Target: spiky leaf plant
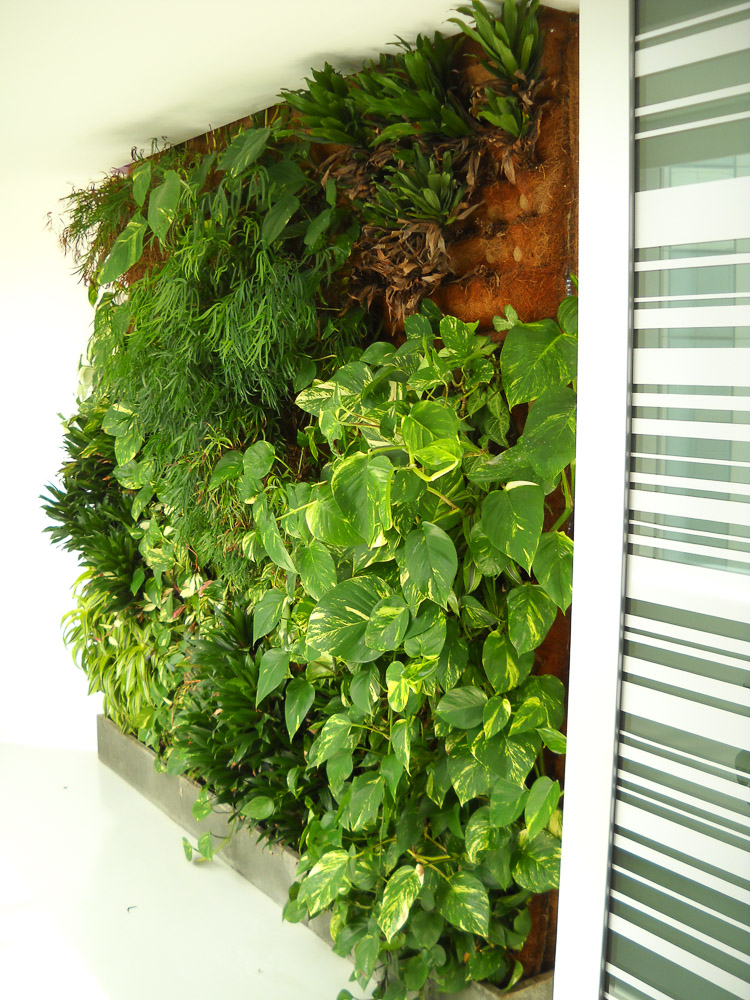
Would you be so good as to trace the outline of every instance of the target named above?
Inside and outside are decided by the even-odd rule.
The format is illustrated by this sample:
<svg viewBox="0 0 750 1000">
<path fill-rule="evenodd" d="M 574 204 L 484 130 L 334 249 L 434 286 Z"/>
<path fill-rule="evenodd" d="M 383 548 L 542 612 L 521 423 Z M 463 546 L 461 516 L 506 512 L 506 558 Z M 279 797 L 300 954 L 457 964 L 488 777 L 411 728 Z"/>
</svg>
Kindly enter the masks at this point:
<svg viewBox="0 0 750 1000">
<path fill-rule="evenodd" d="M 485 54 L 481 59 L 482 64 L 507 88 L 518 87 L 525 89 L 531 82 L 539 79 L 542 42 L 536 15 L 540 0 L 503 0 L 500 16 L 495 18 L 480 0 L 472 0 L 472 4 L 457 7 L 458 12 L 472 18 L 475 24 L 475 28 L 458 18 L 449 19 L 457 24 L 463 33 L 480 45 Z"/>
</svg>

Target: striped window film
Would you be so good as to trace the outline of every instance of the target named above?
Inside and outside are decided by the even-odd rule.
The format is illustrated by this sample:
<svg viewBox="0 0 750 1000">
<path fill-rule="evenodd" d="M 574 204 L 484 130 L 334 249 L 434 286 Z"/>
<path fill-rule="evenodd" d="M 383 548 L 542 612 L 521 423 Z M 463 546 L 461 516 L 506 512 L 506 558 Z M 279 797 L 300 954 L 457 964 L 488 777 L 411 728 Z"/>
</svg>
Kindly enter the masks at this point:
<svg viewBox="0 0 750 1000">
<path fill-rule="evenodd" d="M 642 0 L 636 3 L 636 44 L 634 312 L 629 497 L 621 706 L 603 996 L 609 1000 L 746 1000 L 750 997 L 750 4 L 711 0 Z"/>
</svg>

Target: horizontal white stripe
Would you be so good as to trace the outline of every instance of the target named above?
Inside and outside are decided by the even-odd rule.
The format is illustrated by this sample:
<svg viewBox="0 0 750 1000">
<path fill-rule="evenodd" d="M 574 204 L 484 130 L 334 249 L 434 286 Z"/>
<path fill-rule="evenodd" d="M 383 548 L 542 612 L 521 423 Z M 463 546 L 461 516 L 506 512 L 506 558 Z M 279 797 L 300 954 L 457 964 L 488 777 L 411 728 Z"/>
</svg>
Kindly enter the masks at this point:
<svg viewBox="0 0 750 1000">
<path fill-rule="evenodd" d="M 653 435 L 667 437 L 683 437 L 717 441 L 733 441 L 744 442 L 748 441 L 748 425 L 724 423 L 705 423 L 698 421 L 643 418 L 633 418 L 631 425 L 633 434 Z M 734 492 L 727 488 L 724 492 Z"/>
<path fill-rule="evenodd" d="M 685 862 L 666 856 L 659 850 L 642 845 L 630 839 L 626 833 L 615 833 L 613 840 L 614 846 L 645 860 L 651 862 L 707 888 L 725 895 L 746 905 L 750 905 L 750 891 L 741 888 L 713 874 L 707 873 Z M 692 853 L 688 856 L 696 859 L 703 856 Z M 669 841 L 657 841 L 662 843 L 671 845 Z"/>
<path fill-rule="evenodd" d="M 745 2 L 709 13 L 639 34 L 635 35 L 635 41 L 640 42 L 695 26 L 750 9 L 750 3 Z"/>
<path fill-rule="evenodd" d="M 709 520 L 723 523 L 750 526 L 750 509 L 750 505 L 698 497 L 686 497 L 679 494 L 670 494 L 644 490 L 639 490 L 628 499 L 632 509 L 637 509 L 643 512 L 664 514 L 675 517 L 682 517 L 700 520 Z"/>
<path fill-rule="evenodd" d="M 676 901 L 683 902 L 710 916 L 718 916 L 723 922 L 743 931 L 747 929 L 745 923 L 734 919 L 728 916 L 721 910 L 717 910 L 713 908 L 660 884 L 628 870 L 620 865 L 613 865 L 613 870 L 626 876 L 639 884 L 653 888 Z M 748 955 L 741 956 L 746 959 Z"/>
<path fill-rule="evenodd" d="M 698 95 L 692 95 L 640 107 L 635 110 L 635 116 L 639 117 L 689 107 L 698 106 L 702 104 L 742 95 L 750 92 L 750 84 L 740 84 L 702 93 Z"/>
<path fill-rule="evenodd" d="M 714 741 L 718 735 L 731 747 L 742 747 L 746 745 L 749 725 L 748 719 L 723 710 L 688 700 L 679 696 L 658 691 L 626 681 L 622 683 L 622 710 L 626 712 L 663 725 L 674 727 Z"/>
<path fill-rule="evenodd" d="M 655 624 L 661 632 L 664 623 L 658 624 L 648 619 L 626 614 L 625 635 L 633 641 L 649 647 L 688 656 L 714 664 L 718 664 L 748 671 L 748 679 L 750 679 L 750 662 L 739 657 L 731 655 L 731 650 L 723 653 L 713 650 L 706 650 L 691 648 L 685 648 L 684 642 L 651 636 L 641 636 L 634 633 L 632 629 L 639 628 L 645 631 L 655 632 Z M 679 630 L 678 626 L 666 626 L 671 629 Z M 705 633 L 698 633 L 705 638 Z M 710 645 L 707 641 L 703 645 Z M 686 636 L 681 637 L 686 640 Z"/>
<path fill-rule="evenodd" d="M 693 301 L 698 302 L 707 300 L 726 299 L 750 298 L 750 293 L 725 291 L 712 293 L 690 294 L 636 297 L 633 302 L 638 303 L 661 302 L 680 301 Z"/>
<path fill-rule="evenodd" d="M 679 792 L 657 781 L 632 775 L 622 769 L 617 769 L 618 787 L 621 793 L 631 795 L 643 800 L 644 809 L 652 801 L 685 816 L 699 821 L 715 831 L 717 837 L 726 831 L 726 824 L 722 820 L 735 823 L 741 823 L 743 818 L 739 813 L 718 806 L 685 792 Z M 750 833 L 740 833 L 734 830 L 727 831 L 744 843 L 745 849 L 750 848 Z M 672 804 L 663 803 L 653 798 L 654 795 L 666 795 L 674 800 Z M 710 814 L 709 816 L 694 816 L 690 809 L 697 809 Z M 632 787 L 622 787 L 622 782 L 628 782 Z"/>
<path fill-rule="evenodd" d="M 641 50 L 635 53 L 635 76 L 639 77 L 729 54 L 742 51 L 750 46 L 750 25 L 744 22 L 723 26 Z"/>
<path fill-rule="evenodd" d="M 719 180 L 635 193 L 635 249 L 748 238 L 748 206 L 750 202 L 750 177 Z"/>
<path fill-rule="evenodd" d="M 696 831 L 675 821 L 667 819 L 620 800 L 615 806 L 615 822 L 624 830 L 666 846 L 682 854 L 704 861 L 730 874 L 743 876 L 747 875 L 747 852 L 741 849 L 717 840 L 713 837 Z M 735 888 L 735 893 L 743 891 Z M 639 848 L 633 853 L 639 853 Z"/>
<path fill-rule="evenodd" d="M 750 573 L 750 553 L 737 552 L 721 548 L 654 537 L 650 535 L 643 535 L 632 533 L 628 535 L 628 541 L 632 544 L 654 552 L 672 551 L 682 553 L 687 556 L 691 556 L 736 562 L 747 566 L 747 572 Z M 661 558 L 661 555 L 653 555 L 652 558 Z M 732 571 L 741 572 L 738 566 Z M 646 551 L 640 554 L 647 555 Z"/>
<path fill-rule="evenodd" d="M 739 468 L 747 469 L 750 465 L 750 462 L 732 459 L 723 459 L 719 460 L 692 456 L 685 457 L 681 456 L 667 456 L 660 454 L 649 452 L 636 452 L 634 451 L 629 454 L 633 457 L 652 459 L 663 461 L 667 460 L 679 462 L 686 462 L 710 465 L 714 465 L 718 467 Z"/>
<path fill-rule="evenodd" d="M 638 384 L 729 386 L 745 387 L 750 386 L 750 348 L 636 348 L 633 352 L 633 383 Z"/>
<path fill-rule="evenodd" d="M 625 628 L 657 633 L 665 639 L 672 639 L 678 644 L 691 643 L 708 646 L 723 651 L 723 655 L 712 653 L 708 655 L 718 657 L 717 662 L 723 662 L 729 665 L 738 665 L 725 658 L 735 655 L 741 657 L 750 657 L 750 642 L 724 635 L 709 634 L 703 629 L 691 628 L 632 614 L 625 614 Z M 701 651 L 690 647 L 683 649 L 687 655 L 698 655 Z M 642 637 L 638 641 L 658 644 L 658 640 Z M 741 666 L 747 667 L 747 660 Z M 661 600 L 653 603 L 662 604 Z"/>
<path fill-rule="evenodd" d="M 750 118 L 750 112 L 738 112 L 736 113 L 690 122 L 639 132 L 635 133 L 635 139 L 640 140 L 679 133 L 687 131 L 703 129 Z M 710 143 L 712 137 L 706 135 L 705 142 Z"/>
<path fill-rule="evenodd" d="M 736 253 L 734 254 L 703 256 L 698 257 L 636 262 L 634 268 L 636 272 L 672 270 L 679 269 L 705 268 L 723 266 L 732 266 L 750 263 L 750 253 Z M 750 93 L 750 84 L 747 89 Z"/>
<path fill-rule="evenodd" d="M 635 310 L 634 321 L 634 329 L 670 329 L 750 326 L 750 305 L 728 305 L 708 306 L 697 309 L 693 307 L 657 309 Z M 715 298 L 722 296 L 711 296 Z"/>
<path fill-rule="evenodd" d="M 630 472 L 630 482 L 658 486 L 666 486 L 696 490 L 703 490 L 707 492 L 728 493 L 745 496 L 750 496 L 750 484 L 728 482 L 720 480 L 710 480 L 701 478 L 673 476 L 638 472 Z M 747 425 L 740 425 L 745 427 L 747 433 L 750 429 Z"/>
<path fill-rule="evenodd" d="M 683 691 L 700 696 L 720 699 L 734 706 L 750 709 L 750 687 L 744 688 L 739 685 L 734 684 L 641 658 L 636 655 L 624 655 L 623 660 L 623 668 L 630 674 L 659 683 L 676 687 Z M 744 791 L 743 796 L 750 802 L 750 793 Z M 750 733 L 750 719 L 746 723 L 746 731 Z M 747 676 L 750 681 L 750 670 Z"/>
<path fill-rule="evenodd" d="M 733 991 L 738 998 L 747 997 L 747 982 L 698 957 L 691 952 L 674 945 L 670 942 L 614 914 L 609 915 L 609 926 L 612 931 L 618 933 L 691 973 L 721 987 L 729 992 Z"/>
<path fill-rule="evenodd" d="M 689 764 L 666 759 L 656 752 L 650 752 L 642 748 L 620 743 L 619 754 L 621 758 L 667 773 L 675 778 L 694 783 L 711 790 L 726 795 L 732 799 L 737 799 L 739 808 L 748 805 L 748 790 L 730 777 L 724 778 L 694 767 Z M 738 817 L 736 812 L 727 811 L 727 818 L 737 821 Z M 705 801 L 701 808 L 707 808 Z M 628 780 L 641 780 L 632 777 Z M 666 791 L 666 786 L 662 785 L 662 789 Z"/>
<path fill-rule="evenodd" d="M 750 578 L 734 573 L 729 573 L 706 568 L 658 561 L 637 556 L 627 556 L 627 597 L 686 611 L 717 617 L 732 622 L 747 623 L 750 605 Z"/>
<path fill-rule="evenodd" d="M 695 408 L 728 411 L 737 411 L 746 412 L 750 411 L 750 396 L 734 396 L 670 393 L 634 392 L 632 396 L 632 403 L 636 406 L 647 406 L 665 408 Z"/>
<path fill-rule="evenodd" d="M 718 541 L 739 540 L 745 542 L 749 541 L 736 535 L 685 528 L 663 525 L 656 525 L 652 522 L 632 516 L 629 520 L 630 529 L 640 539 L 650 538 L 654 543 L 662 540 L 660 535 L 656 537 L 638 533 L 638 529 L 643 528 L 660 530 L 665 532 L 672 531 L 679 531 L 681 535 L 679 541 L 688 544 L 698 544 L 697 539 L 703 539 L 710 541 Z M 750 555 L 750 551 L 743 549 L 727 548 L 721 545 L 715 546 L 706 546 L 706 548 L 714 548 L 728 555 L 735 552 L 741 552 Z"/>
<path fill-rule="evenodd" d="M 612 898 L 628 905 L 640 912 L 651 917 L 704 943 L 713 946 L 719 951 L 740 961 L 746 961 L 748 955 L 724 943 L 721 939 L 715 938 L 674 918 L 665 912 L 658 911 L 638 900 L 634 899 L 619 891 L 611 891 Z"/>
<path fill-rule="evenodd" d="M 607 962 L 605 965 L 606 972 L 626 984 L 638 989 L 652 1000 L 675 1000 L 674 996 L 669 996 L 656 989 L 651 985 L 626 972 L 621 970 L 611 963 Z M 606 994 L 607 998 L 612 998 L 612 1000 L 623 1000 L 623 994 L 618 991 L 618 994 Z"/>
</svg>

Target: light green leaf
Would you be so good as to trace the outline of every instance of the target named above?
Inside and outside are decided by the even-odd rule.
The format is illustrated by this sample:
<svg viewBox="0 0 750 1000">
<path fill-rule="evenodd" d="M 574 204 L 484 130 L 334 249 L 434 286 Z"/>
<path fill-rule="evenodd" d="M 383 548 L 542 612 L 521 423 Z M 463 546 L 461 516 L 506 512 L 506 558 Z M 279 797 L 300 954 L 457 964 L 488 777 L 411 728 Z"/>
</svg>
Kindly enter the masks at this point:
<svg viewBox="0 0 750 1000">
<path fill-rule="evenodd" d="M 474 797 L 487 794 L 493 779 L 490 770 L 467 750 L 462 750 L 452 754 L 448 758 L 447 765 L 449 777 L 461 805 L 463 805 Z"/>
<path fill-rule="evenodd" d="M 169 170 L 165 173 L 163 182 L 151 192 L 148 208 L 148 224 L 154 233 L 160 241 L 164 240 L 176 216 L 179 201 L 182 187 L 179 174 L 173 170 Z"/>
<path fill-rule="evenodd" d="M 403 599 L 396 594 L 380 601 L 374 607 L 365 631 L 365 642 L 368 647 L 381 651 L 388 651 L 397 649 L 404 637 L 409 623 L 410 615 L 409 610 Z"/>
<path fill-rule="evenodd" d="M 383 532 L 388 530 L 392 525 L 390 492 L 393 466 L 386 456 L 358 454 L 349 457 L 336 464 L 331 481 L 331 488 L 334 499 L 344 517 L 371 547 L 383 542 Z"/>
<path fill-rule="evenodd" d="M 497 776 L 492 785 L 490 793 L 490 814 L 492 825 L 496 827 L 505 827 L 512 823 L 521 815 L 528 797 L 528 790 L 524 786 Z"/>
<path fill-rule="evenodd" d="M 404 638 L 404 650 L 409 657 L 419 657 L 432 658 L 440 655 L 446 639 L 447 624 L 444 612 L 433 602 L 429 601 L 424 603 L 419 614 L 412 619 Z"/>
<path fill-rule="evenodd" d="M 429 949 L 436 945 L 442 934 L 444 927 L 444 919 L 434 910 L 430 912 L 420 909 L 411 916 L 409 927 L 420 948 Z"/>
<path fill-rule="evenodd" d="M 328 718 L 320 733 L 310 748 L 309 761 L 311 765 L 318 766 L 338 753 L 350 747 L 351 720 L 346 713 L 339 713 Z"/>
<path fill-rule="evenodd" d="M 102 285 L 111 283 L 127 272 L 141 257 L 143 250 L 143 240 L 147 226 L 146 221 L 138 211 L 114 242 L 111 249 L 98 274 L 97 279 L 98 283 Z"/>
<path fill-rule="evenodd" d="M 265 215 L 261 229 L 262 240 L 267 244 L 271 244 L 282 234 L 288 223 L 300 206 L 300 200 L 295 196 L 285 192 L 274 204 Z"/>
<path fill-rule="evenodd" d="M 353 780 L 342 810 L 342 822 L 346 828 L 353 832 L 361 830 L 375 823 L 383 799 L 384 789 L 384 779 L 382 775 L 370 773 L 360 775 Z"/>
<path fill-rule="evenodd" d="M 545 828 L 558 804 L 561 794 L 560 782 L 552 781 L 548 776 L 541 776 L 534 783 L 530 789 L 524 812 L 524 816 L 529 840 L 533 840 L 535 836 Z"/>
<path fill-rule="evenodd" d="M 132 189 L 133 197 L 139 207 L 143 207 L 151 180 L 151 162 L 148 160 L 141 160 L 134 168 L 132 174 Z"/>
<path fill-rule="evenodd" d="M 242 474 L 243 468 L 243 460 L 242 455 L 239 451 L 233 450 L 224 454 L 220 459 L 212 471 L 208 486 L 209 490 L 216 488 L 219 484 L 236 479 Z"/>
<path fill-rule="evenodd" d="M 455 687 L 442 696 L 435 710 L 436 714 L 453 727 L 467 730 L 482 725 L 484 707 L 487 701 L 487 696 L 481 689 L 473 686 Z"/>
<path fill-rule="evenodd" d="M 276 519 L 268 510 L 267 504 L 264 494 L 253 503 L 253 515 L 264 547 L 270 559 L 277 565 L 288 572 L 296 573 L 297 570 L 281 538 Z"/>
<path fill-rule="evenodd" d="M 192 813 L 194 818 L 200 822 L 212 812 L 212 804 L 209 798 L 207 786 L 203 786 L 199 795 L 192 806 Z"/>
<path fill-rule="evenodd" d="M 193 852 L 193 848 L 189 840 L 183 836 L 182 841 L 183 850 L 186 858 L 189 862 L 192 861 Z"/>
<path fill-rule="evenodd" d="M 561 532 L 549 532 L 542 534 L 532 568 L 535 576 L 546 592 L 563 612 L 567 611 L 572 598 L 573 541 L 566 535 Z"/>
<path fill-rule="evenodd" d="M 496 775 L 516 784 L 522 785 L 534 764 L 541 748 L 541 740 L 536 733 L 528 732 L 516 735 L 510 735 L 503 732 L 489 740 L 475 741 L 471 748 L 476 757 Z"/>
<path fill-rule="evenodd" d="M 410 762 L 410 756 L 411 738 L 409 724 L 408 720 L 401 719 L 392 724 L 390 737 L 392 748 L 395 755 L 404 768 L 409 774 Z"/>
<path fill-rule="evenodd" d="M 575 460 L 576 422 L 576 397 L 571 388 L 560 386 L 543 393 L 530 408 L 523 435 L 523 439 L 527 456 L 534 470 L 544 478 L 553 479 Z"/>
<path fill-rule="evenodd" d="M 564 718 L 564 709 L 565 687 L 559 679 L 551 675 L 529 677 L 513 696 L 519 701 L 514 710 L 513 717 L 509 730 L 510 734 L 525 732 L 543 727 L 557 728 Z"/>
<path fill-rule="evenodd" d="M 454 354 L 463 357 L 467 357 L 476 349 L 477 343 L 476 331 L 478 323 L 466 323 L 453 316 L 446 316 L 441 319 L 439 328 L 440 336 L 446 348 Z"/>
<path fill-rule="evenodd" d="M 361 545 L 364 540 L 355 529 L 343 516 L 339 508 L 333 499 L 330 486 L 326 485 L 318 489 L 316 499 L 306 513 L 306 521 L 313 536 L 326 544 L 341 548 Z"/>
<path fill-rule="evenodd" d="M 395 801 L 399 782 L 404 770 L 404 766 L 395 754 L 388 754 L 381 760 L 380 771 L 388 786 Z"/>
<path fill-rule="evenodd" d="M 528 483 L 509 483 L 503 491 L 494 491 L 488 494 L 482 506 L 481 527 L 493 545 L 509 556 L 529 572 L 537 548 L 543 525 L 544 515 L 544 493 L 539 485 Z"/>
<path fill-rule="evenodd" d="M 554 754 L 566 754 L 566 737 L 556 729 L 547 727 L 538 727 L 537 731 L 543 740 L 545 744 Z"/>
<path fill-rule="evenodd" d="M 488 700 L 483 709 L 483 728 L 486 738 L 489 739 L 503 730 L 511 714 L 511 705 L 507 698 L 500 695 L 496 695 Z"/>
<path fill-rule="evenodd" d="M 242 458 L 244 473 L 258 480 L 262 480 L 272 468 L 275 457 L 275 450 L 272 444 L 264 440 L 259 440 L 246 449 Z"/>
<path fill-rule="evenodd" d="M 133 418 L 125 432 L 119 434 L 115 439 L 115 456 L 119 465 L 124 465 L 133 459 L 140 449 L 143 443 L 144 439 L 143 435 L 140 431 L 137 420 Z"/>
<path fill-rule="evenodd" d="M 512 870 L 513 877 L 519 886 L 534 893 L 540 893 L 559 888 L 560 840 L 544 830 L 530 840 L 522 844 L 520 852 L 515 855 Z"/>
<path fill-rule="evenodd" d="M 271 816 L 274 811 L 274 802 L 270 797 L 264 796 L 255 796 L 246 803 L 240 810 L 240 814 L 251 820 L 257 821 L 261 821 Z"/>
<path fill-rule="evenodd" d="M 334 796 L 339 797 L 344 783 L 349 777 L 353 771 L 354 763 L 352 754 L 348 749 L 344 749 L 333 754 L 326 762 L 326 775 L 329 786 Z"/>
<path fill-rule="evenodd" d="M 454 543 L 442 529 L 428 521 L 423 521 L 418 528 L 411 531 L 406 537 L 405 550 L 405 563 L 409 577 L 416 588 L 425 596 L 445 608 L 453 586 L 458 566 L 458 561 Z"/>
<path fill-rule="evenodd" d="M 414 405 L 408 415 L 402 420 L 401 431 L 404 442 L 411 455 L 437 439 L 457 438 L 459 427 L 458 419 L 454 411 L 446 405 L 430 400 L 424 400 Z"/>
<path fill-rule="evenodd" d="M 228 172 L 230 176 L 237 177 L 263 153 L 270 137 L 270 128 L 250 128 L 237 135 L 221 156 L 219 163 L 220 169 Z"/>
<path fill-rule="evenodd" d="M 290 654 L 277 648 L 272 648 L 265 651 L 261 660 L 256 697 L 256 707 L 270 694 L 280 686 L 287 674 L 290 660 Z"/>
<path fill-rule="evenodd" d="M 354 957 L 358 983 L 364 989 L 371 978 L 375 969 L 380 950 L 381 940 L 379 933 L 367 934 L 358 941 L 354 950 Z M 353 995 L 347 989 L 339 993 L 336 1000 L 353 1000 Z"/>
<path fill-rule="evenodd" d="M 393 661 L 386 670 L 387 697 L 390 708 L 399 713 L 405 709 L 411 690 L 407 680 L 404 676 L 405 668 L 404 664 L 398 661 Z"/>
<path fill-rule="evenodd" d="M 332 214 L 332 208 L 326 208 L 319 213 L 309 224 L 305 233 L 304 242 L 307 247 L 313 247 L 330 225 Z"/>
<path fill-rule="evenodd" d="M 456 685 L 460 679 L 468 660 L 468 648 L 464 640 L 460 638 L 457 622 L 453 617 L 449 617 L 446 622 L 446 637 L 440 655 L 437 668 L 437 678 L 443 690 L 448 691 Z"/>
<path fill-rule="evenodd" d="M 419 893 L 423 880 L 417 873 L 415 868 L 408 866 L 402 866 L 393 873 L 387 882 L 383 895 L 380 912 L 378 916 L 378 924 L 389 943 L 394 936 L 407 920 L 409 912 Z"/>
<path fill-rule="evenodd" d="M 432 473 L 429 480 L 433 481 L 445 475 L 460 465 L 463 457 L 463 450 L 460 444 L 456 439 L 447 438 L 445 439 L 437 439 L 414 452 L 414 458 Z"/>
<path fill-rule="evenodd" d="M 365 716 L 371 714 L 372 708 L 380 694 L 380 676 L 376 667 L 362 667 L 353 677 L 350 686 L 350 696 L 353 703 Z"/>
<path fill-rule="evenodd" d="M 349 854 L 342 850 L 333 850 L 323 855 L 303 881 L 298 892 L 298 898 L 307 905 L 308 910 L 311 916 L 327 907 L 334 901 L 345 884 L 346 871 L 349 863 Z"/>
<path fill-rule="evenodd" d="M 364 663 L 372 661 L 380 655 L 380 651 L 370 648 L 365 641 L 365 634 L 374 608 L 380 600 L 392 594 L 389 586 L 378 577 L 366 575 L 344 581 L 327 593 L 318 603 L 310 615 L 307 640 L 310 645 L 321 652 L 327 652 L 353 663 Z"/>
<path fill-rule="evenodd" d="M 570 334 L 562 331 L 554 320 L 547 319 L 534 323 L 518 325 L 509 331 L 500 355 L 500 362 L 503 385 L 510 407 L 535 399 L 549 388 L 569 383 L 576 375 L 577 345 L 576 338 Z"/>
<path fill-rule="evenodd" d="M 499 576 L 507 567 L 509 563 L 509 556 L 495 546 L 482 528 L 481 523 L 477 523 L 472 526 L 469 538 L 469 548 L 473 561 L 480 573 L 491 577 Z"/>
<path fill-rule="evenodd" d="M 295 555 L 296 563 L 299 572 L 302 585 L 306 592 L 317 601 L 337 585 L 337 575 L 335 563 L 327 547 L 317 539 L 313 539 L 309 544 L 300 546 Z"/>
<path fill-rule="evenodd" d="M 482 660 L 485 673 L 496 692 L 502 694 L 521 684 L 529 674 L 534 664 L 534 658 L 533 653 L 525 653 L 520 655 L 511 643 L 507 634 L 494 631 L 488 635 L 483 647 Z"/>
<path fill-rule="evenodd" d="M 477 414 L 477 420 L 481 431 L 485 434 L 494 442 L 504 447 L 507 446 L 507 434 L 510 427 L 510 413 L 500 392 L 494 389 L 488 396 L 486 404 Z"/>
<path fill-rule="evenodd" d="M 534 650 L 541 644 L 554 621 L 557 614 L 557 607 L 541 587 L 527 583 L 511 590 L 507 598 L 509 637 L 517 651 L 521 654 Z"/>
<path fill-rule="evenodd" d="M 427 316 L 418 313 L 407 316 L 404 321 L 404 330 L 408 339 L 420 339 L 424 337 L 431 339 L 433 338 L 431 322 Z"/>
<path fill-rule="evenodd" d="M 483 806 L 474 812 L 466 825 L 465 832 L 465 851 L 468 861 L 472 864 L 478 864 L 480 854 L 491 849 L 494 844 L 494 825 L 491 821 L 489 807 Z"/>
<path fill-rule="evenodd" d="M 275 588 L 265 592 L 253 608 L 253 642 L 257 643 L 259 639 L 273 631 L 280 619 L 285 598 L 284 592 Z"/>
<path fill-rule="evenodd" d="M 559 307 L 557 316 L 559 325 L 566 333 L 575 337 L 578 332 L 578 300 L 577 296 L 567 296 L 561 303 Z"/>
<path fill-rule="evenodd" d="M 470 934 L 477 934 L 486 938 L 489 930 L 489 899 L 487 889 L 474 875 L 459 871 L 450 876 L 448 892 L 438 906 L 439 911 L 449 923 Z"/>
<path fill-rule="evenodd" d="M 285 693 L 285 722 L 290 738 L 294 736 L 313 704 L 315 696 L 315 688 L 303 678 L 297 676 L 287 685 Z"/>
</svg>

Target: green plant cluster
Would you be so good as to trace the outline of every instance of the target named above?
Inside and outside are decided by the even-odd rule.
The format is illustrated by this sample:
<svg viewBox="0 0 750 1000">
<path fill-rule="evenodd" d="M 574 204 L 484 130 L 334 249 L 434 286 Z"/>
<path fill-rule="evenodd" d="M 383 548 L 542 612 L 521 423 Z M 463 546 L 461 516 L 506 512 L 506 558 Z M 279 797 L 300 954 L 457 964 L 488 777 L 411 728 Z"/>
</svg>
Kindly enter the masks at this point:
<svg viewBox="0 0 750 1000">
<path fill-rule="evenodd" d="M 471 101 L 455 71 L 456 42 L 439 36 L 420 38 L 347 79 L 327 65 L 281 107 L 198 153 L 189 147 L 162 150 L 94 188 L 75 193 L 64 241 L 75 253 L 95 311 L 78 413 L 64 424 L 68 461 L 45 499 L 52 538 L 80 556 L 75 608 L 65 617 L 66 639 L 112 720 L 156 750 L 161 768 L 194 776 L 205 786 L 195 815 L 207 815 L 213 800 L 231 805 L 236 826 L 259 823 L 262 835 L 300 850 L 300 869 L 285 914 L 292 921 L 330 909 L 337 952 L 353 957 L 360 986 L 375 976 L 377 997 L 400 1000 L 430 979 L 449 992 L 474 979 L 509 987 L 522 973 L 517 954 L 530 930 L 528 899 L 557 885 L 561 787 L 544 773 L 544 750 L 564 751 L 562 685 L 534 671 L 535 651 L 570 598 L 572 543 L 566 532 L 571 509 L 575 422 L 576 299 L 565 299 L 556 319 L 522 325 L 511 308 L 495 322 L 504 346 L 422 300 L 427 285 L 403 303 L 405 342 L 379 340 L 380 315 L 359 305 L 368 253 L 388 268 L 418 273 L 444 252 L 444 231 L 472 210 L 473 158 L 487 129 L 514 142 L 533 133 L 533 102 L 520 77 Z M 518 66 L 535 73 L 534 5 L 505 0 L 501 22 Z M 425 250 L 415 263 L 397 241 L 401 233 L 422 234 Z M 217 850 L 207 833 L 197 843 L 204 859 Z M 486 9 L 475 3 L 476 29 L 484 36 Z M 551 516 L 550 495 L 565 509 Z"/>
<path fill-rule="evenodd" d="M 223 616 L 190 647 L 188 673 L 197 680 L 176 714 L 175 739 L 167 767 L 199 772 L 238 818 L 263 822 L 266 837 L 299 844 L 303 854 L 286 916 L 294 921 L 330 908 L 336 949 L 353 957 L 360 986 L 377 973 L 383 977 L 375 996 L 404 997 L 432 977 L 449 992 L 476 978 L 507 985 L 522 973 L 514 956 L 529 930 L 528 898 L 558 885 L 561 786 L 544 773 L 542 747 L 563 751 L 564 691 L 559 679 L 534 673 L 534 652 L 571 598 L 572 542 L 564 531 L 571 505 L 544 531 L 546 497 L 559 488 L 570 499 L 569 471 L 575 448 L 576 298 L 564 300 L 557 320 L 521 325 L 513 313 L 496 325 L 509 331 L 502 351 L 475 327 L 431 309 L 407 319 L 405 344 L 375 343 L 324 381 L 316 381 L 296 398 L 311 420 L 305 432 L 319 472 L 314 481 L 278 470 L 275 449 L 265 440 L 220 460 L 214 475 L 252 511 L 252 527 L 242 541 L 259 576 L 248 615 Z M 521 434 L 510 411 L 532 403 Z"/>
</svg>

